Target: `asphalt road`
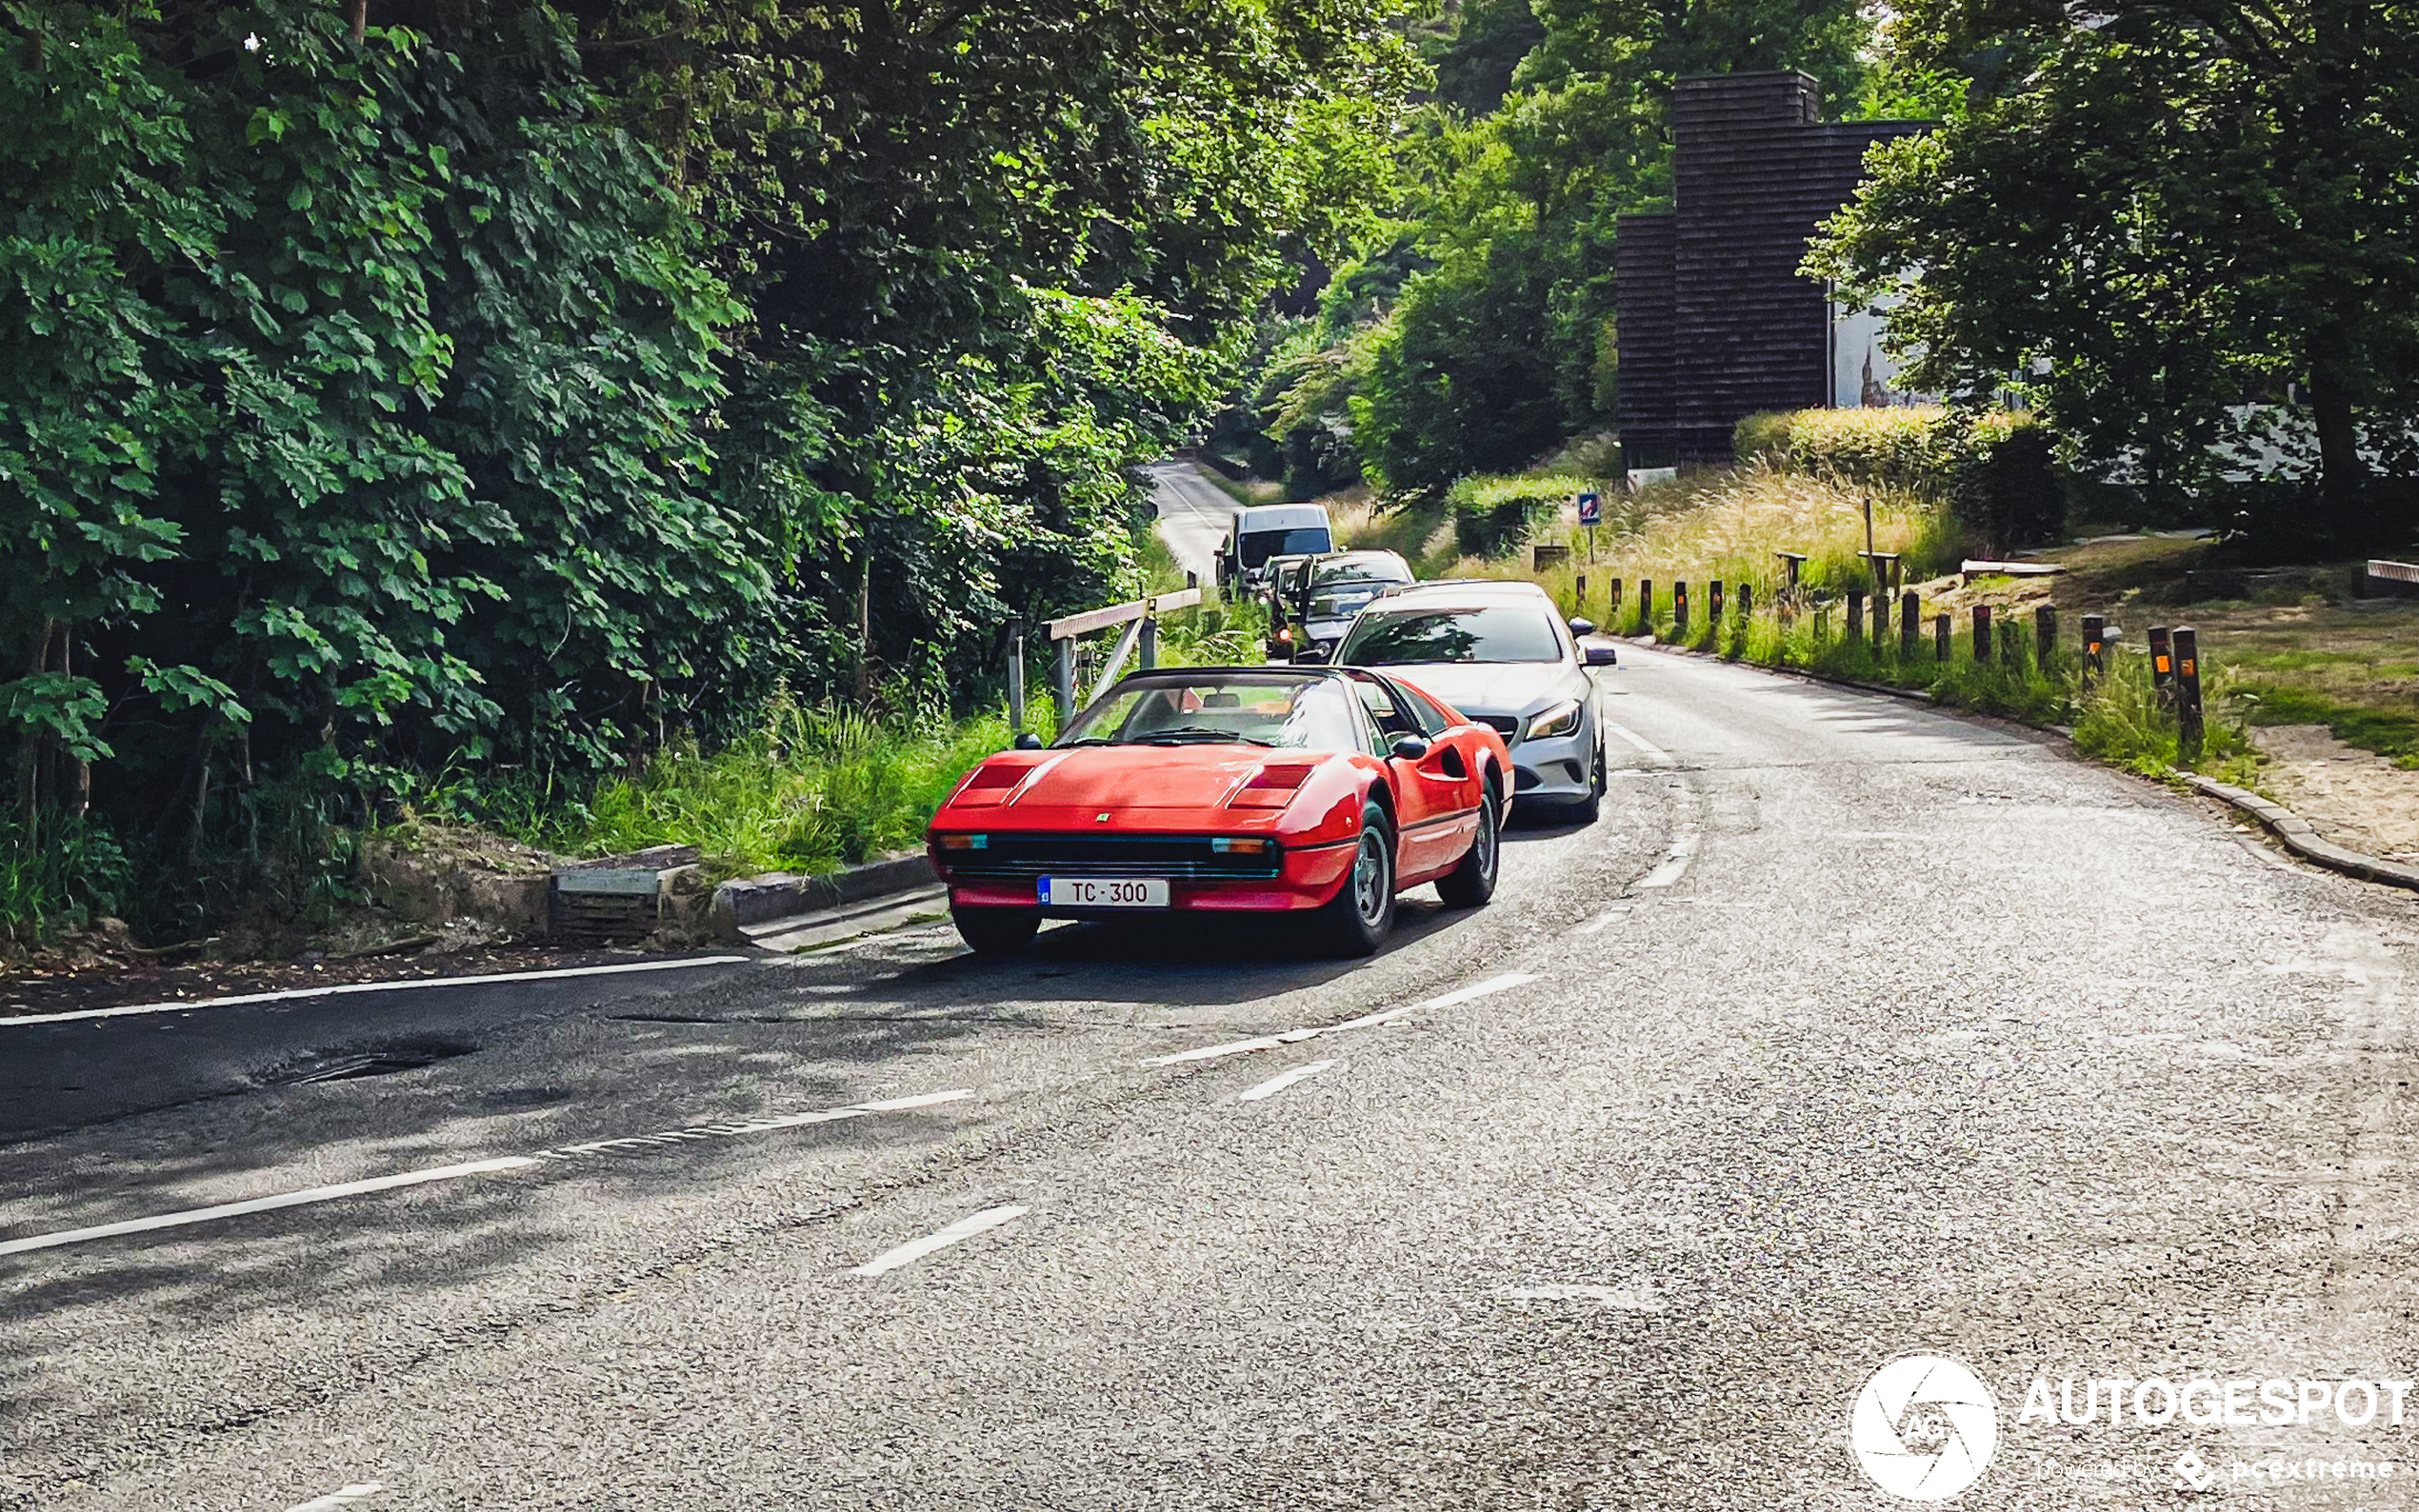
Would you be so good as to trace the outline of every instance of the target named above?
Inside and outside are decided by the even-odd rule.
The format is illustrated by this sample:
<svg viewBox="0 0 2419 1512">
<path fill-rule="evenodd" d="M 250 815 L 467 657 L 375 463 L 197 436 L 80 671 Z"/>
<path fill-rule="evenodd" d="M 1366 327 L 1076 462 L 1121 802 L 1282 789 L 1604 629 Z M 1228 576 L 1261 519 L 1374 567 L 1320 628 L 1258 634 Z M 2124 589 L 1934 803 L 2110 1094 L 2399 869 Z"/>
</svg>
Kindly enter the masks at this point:
<svg viewBox="0 0 2419 1512">
<path fill-rule="evenodd" d="M 1204 586 L 1216 583 L 1215 563 L 1218 550 L 1230 529 L 1237 504 L 1191 463 L 1170 460 L 1148 468 L 1159 514 L 1158 532 L 1181 568 L 1196 574 Z"/>
<path fill-rule="evenodd" d="M 0 1175 L 0 1507 L 287 1509 L 344 1491 L 370 1508 L 1875 1507 L 1896 1505 L 1860 1471 L 1849 1405 L 1876 1366 L 1908 1350 L 1956 1355 L 1996 1394 L 1996 1445 L 1958 1507 L 2410 1506 L 2419 1391 L 2399 1427 L 2049 1424 L 2020 1415 L 2034 1378 L 2408 1380 L 2414 1363 L 2411 901 L 2284 863 L 2210 810 L 2008 729 L 1704 661 L 1629 651 L 1603 686 L 1634 757 L 1594 827 L 1515 831 L 1496 904 L 1470 913 L 1414 904 L 1393 946 L 1362 964 L 1306 960 L 1261 934 L 1061 927 L 1025 963 L 978 964 L 931 927 L 811 956 L 670 973 L 618 997 L 534 987 L 515 1013 L 420 991 L 412 1034 L 455 1034 L 461 1054 L 399 1074 L 315 1084 L 225 1084 L 249 1054 L 284 1066 L 343 1040 L 320 1011 L 231 1007 L 181 1014 L 175 1044 L 219 1047 L 217 1093 L 8 1144 Z M 510 1168 L 11 1255 L 10 1242 L 321 1186 L 519 1156 Z M 43 1064 L 102 1081 L 145 1026 L 89 1023 Z M 2398 1464 L 2389 1479 L 2245 1479 L 2285 1456 Z M 397 1002 L 365 993 L 343 1010 L 373 1036 Z M 2206 1495 L 2173 1490 L 2187 1449 L 2216 1477 Z M 805 1113 L 966 1094 L 815 1123 Z M 39 1042 L 0 1023 L 0 1064 Z"/>
</svg>

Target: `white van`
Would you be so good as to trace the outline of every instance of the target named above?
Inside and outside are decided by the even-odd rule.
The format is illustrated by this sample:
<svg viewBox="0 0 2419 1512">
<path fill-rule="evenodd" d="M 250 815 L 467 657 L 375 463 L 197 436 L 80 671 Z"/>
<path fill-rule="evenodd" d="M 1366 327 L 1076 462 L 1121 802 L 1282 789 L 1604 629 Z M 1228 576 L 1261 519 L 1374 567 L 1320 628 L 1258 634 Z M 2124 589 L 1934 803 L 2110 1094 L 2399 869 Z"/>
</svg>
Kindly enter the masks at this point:
<svg viewBox="0 0 2419 1512">
<path fill-rule="evenodd" d="M 1221 579 L 1256 585 L 1269 559 L 1281 554 L 1324 554 L 1333 550 L 1330 522 L 1324 507 L 1311 504 L 1249 507 L 1237 511 L 1220 561 Z"/>
</svg>

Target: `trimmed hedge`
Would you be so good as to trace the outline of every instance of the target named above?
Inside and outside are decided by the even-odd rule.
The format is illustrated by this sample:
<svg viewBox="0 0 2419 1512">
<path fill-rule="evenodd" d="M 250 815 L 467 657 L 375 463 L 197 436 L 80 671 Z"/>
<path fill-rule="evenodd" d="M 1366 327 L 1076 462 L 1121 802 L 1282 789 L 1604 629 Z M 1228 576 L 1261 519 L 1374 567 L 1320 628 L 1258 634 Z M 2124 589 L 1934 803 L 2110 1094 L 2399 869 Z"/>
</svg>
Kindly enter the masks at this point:
<svg viewBox="0 0 2419 1512">
<path fill-rule="evenodd" d="M 1455 482 L 1447 493 L 1458 550 L 1467 556 L 1502 557 L 1516 548 L 1537 525 L 1551 520 L 1562 507 L 1588 486 L 1569 476 L 1470 476 Z"/>
<path fill-rule="evenodd" d="M 1764 412 L 1748 416 L 1733 430 L 1737 459 L 1843 480 L 1895 486 L 1929 495 L 1950 506 L 1959 518 L 1987 536 L 1992 549 L 2053 541 L 2064 531 L 2064 499 L 2055 469 L 2050 433 L 2029 412 L 2002 410 L 1975 412 L 1929 406 Z"/>
</svg>

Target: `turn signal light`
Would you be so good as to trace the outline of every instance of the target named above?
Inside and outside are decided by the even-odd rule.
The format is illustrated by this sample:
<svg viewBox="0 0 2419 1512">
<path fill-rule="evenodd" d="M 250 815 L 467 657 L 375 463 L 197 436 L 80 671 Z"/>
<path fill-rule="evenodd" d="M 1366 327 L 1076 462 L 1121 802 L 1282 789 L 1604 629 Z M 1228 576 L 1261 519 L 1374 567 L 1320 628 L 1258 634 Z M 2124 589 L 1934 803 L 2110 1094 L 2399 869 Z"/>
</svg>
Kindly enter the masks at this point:
<svg viewBox="0 0 2419 1512">
<path fill-rule="evenodd" d="M 1253 837 L 1217 837 L 1210 840 L 1210 848 L 1213 853 L 1234 854 L 1267 854 L 1273 848 L 1272 842 L 1267 838 Z"/>
<path fill-rule="evenodd" d="M 975 850 L 987 848 L 989 836 L 982 834 L 943 834 L 935 836 L 935 843 L 941 850 Z"/>
</svg>

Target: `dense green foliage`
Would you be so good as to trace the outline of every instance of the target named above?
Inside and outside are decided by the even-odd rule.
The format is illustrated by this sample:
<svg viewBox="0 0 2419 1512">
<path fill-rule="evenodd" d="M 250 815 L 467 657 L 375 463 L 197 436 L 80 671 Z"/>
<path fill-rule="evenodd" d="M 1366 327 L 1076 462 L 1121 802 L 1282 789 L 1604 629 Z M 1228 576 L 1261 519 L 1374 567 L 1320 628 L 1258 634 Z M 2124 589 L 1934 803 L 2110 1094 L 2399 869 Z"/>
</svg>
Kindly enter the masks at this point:
<svg viewBox="0 0 2419 1512">
<path fill-rule="evenodd" d="M 757 727 L 767 699 L 838 700 L 902 717 L 995 689 L 1008 619 L 1085 605 L 1134 580 L 1135 467 L 1185 437 L 1227 382 L 1272 292 L 1371 236 L 1392 183 L 1387 134 L 1420 66 L 1383 5 L 1336 1 L 810 9 L 754 0 L 683 5 L 538 0 L 142 0 L 125 7 L 10 0 L 0 13 L 0 750 L 14 770 L 12 855 L 86 837 L 148 878 L 156 928 L 297 855 L 333 856 L 332 830 L 401 799 L 527 814 L 687 741 L 709 750 Z M 33 870 L 100 877 L 111 866 L 51 858 Z"/>
<path fill-rule="evenodd" d="M 2419 386 L 2419 222 L 2411 198 L 2419 174 L 2419 7 L 2363 0 L 2178 6 L 2111 0 L 2080 26 L 2066 7 L 2031 1 L 1926 0 L 1902 10 L 1895 35 L 1910 57 L 1970 81 L 1971 107 L 1939 133 L 1895 144 L 1811 267 L 1865 292 L 1901 295 L 1890 325 L 1915 388 L 1977 398 L 2018 377 L 2087 466 L 2129 481 L 2157 508 L 2212 491 L 2223 476 L 2266 473 L 2304 488 L 2267 491 L 2271 518 L 2241 521 L 2349 551 L 2408 528 Z"/>
<path fill-rule="evenodd" d="M 2026 411 L 1954 409 L 1938 407 L 1894 407 L 1858 409 L 1815 409 L 1749 415 L 1735 427 L 1734 448 L 1741 463 L 1762 462 L 1840 480 L 1908 488 L 1949 505 L 1991 550 L 2056 540 L 2064 526 L 2064 506 L 2048 432 L 2035 416 Z"/>
<path fill-rule="evenodd" d="M 1433 47 L 1440 101 L 1416 120 L 1400 151 L 1403 190 L 1398 230 L 1378 251 L 1339 270 L 1319 319 L 1290 333 L 1249 402 L 1280 448 L 1294 491 L 1345 475 L 1333 438 L 1345 436 L 1368 479 L 1392 494 L 1436 496 L 1466 474 L 1522 470 L 1572 436 L 1609 424 L 1617 386 L 1611 267 L 1616 216 L 1669 205 L 1668 95 L 1680 76 L 1796 67 L 1814 74 L 1834 115 L 1874 113 L 1908 107 L 1895 83 L 1930 81 L 1893 69 L 1859 7 L 1837 0 L 1789 6 L 1759 0 L 1616 6 L 1600 0 L 1553 0 L 1538 4 L 1465 5 L 1453 35 Z"/>
</svg>

